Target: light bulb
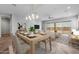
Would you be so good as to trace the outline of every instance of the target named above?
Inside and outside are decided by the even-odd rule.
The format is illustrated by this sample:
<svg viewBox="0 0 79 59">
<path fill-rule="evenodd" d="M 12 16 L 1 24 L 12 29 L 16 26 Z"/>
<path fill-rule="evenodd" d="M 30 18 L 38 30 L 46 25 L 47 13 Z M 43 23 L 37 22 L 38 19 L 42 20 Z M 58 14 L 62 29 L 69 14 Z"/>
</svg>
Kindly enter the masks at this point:
<svg viewBox="0 0 79 59">
<path fill-rule="evenodd" d="M 29 15 L 29 19 L 32 20 L 30 16 Z"/>
<path fill-rule="evenodd" d="M 32 18 L 35 19 L 34 14 L 32 14 Z"/>
<path fill-rule="evenodd" d="M 28 18 L 29 17 L 26 17 L 26 21 Z"/>
<path fill-rule="evenodd" d="M 40 17 L 37 15 L 36 18 L 37 19 Z"/>
</svg>

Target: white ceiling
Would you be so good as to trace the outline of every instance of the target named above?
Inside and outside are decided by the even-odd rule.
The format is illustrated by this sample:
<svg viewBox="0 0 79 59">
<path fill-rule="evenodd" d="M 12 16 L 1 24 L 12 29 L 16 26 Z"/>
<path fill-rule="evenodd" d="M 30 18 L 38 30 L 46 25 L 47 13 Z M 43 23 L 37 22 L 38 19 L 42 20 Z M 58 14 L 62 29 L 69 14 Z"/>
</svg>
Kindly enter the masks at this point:
<svg viewBox="0 0 79 59">
<path fill-rule="evenodd" d="M 24 16 L 24 17 L 31 14 L 33 12 L 37 13 L 40 17 L 41 18 L 48 18 L 49 16 L 53 16 L 54 18 L 65 17 L 77 14 L 79 13 L 79 5 L 77 4 L 15 4 L 17 5 L 13 4 L 0 4 L 0 14 L 14 14 L 20 16 Z M 72 7 L 69 9 L 67 9 L 68 6 Z"/>
</svg>

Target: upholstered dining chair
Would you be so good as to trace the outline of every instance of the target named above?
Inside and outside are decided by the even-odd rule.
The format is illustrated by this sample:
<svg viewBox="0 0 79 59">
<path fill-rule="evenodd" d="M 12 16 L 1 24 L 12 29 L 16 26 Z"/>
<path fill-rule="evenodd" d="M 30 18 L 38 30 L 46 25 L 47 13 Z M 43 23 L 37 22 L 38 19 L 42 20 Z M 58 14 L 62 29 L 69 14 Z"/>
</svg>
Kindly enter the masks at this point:
<svg viewBox="0 0 79 59">
<path fill-rule="evenodd" d="M 16 40 L 17 52 L 19 54 L 29 53 L 29 49 L 30 49 L 29 45 L 25 43 L 25 41 L 18 37 L 17 33 L 21 31 L 17 31 L 15 34 Z"/>
<path fill-rule="evenodd" d="M 47 31 L 46 30 L 46 34 L 50 36 L 50 39 L 55 40 L 56 35 L 55 32 Z"/>
</svg>

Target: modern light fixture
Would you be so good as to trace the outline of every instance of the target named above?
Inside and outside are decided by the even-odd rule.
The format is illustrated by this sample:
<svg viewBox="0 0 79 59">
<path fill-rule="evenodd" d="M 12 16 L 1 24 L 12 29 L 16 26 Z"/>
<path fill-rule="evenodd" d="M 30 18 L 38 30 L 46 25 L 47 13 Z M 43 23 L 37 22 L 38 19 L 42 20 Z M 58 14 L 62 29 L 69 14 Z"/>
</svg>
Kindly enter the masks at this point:
<svg viewBox="0 0 79 59">
<path fill-rule="evenodd" d="M 36 5 L 31 5 L 31 7 L 29 11 L 30 15 L 26 16 L 26 20 L 36 20 L 40 17 L 39 16 L 36 11 Z"/>
<path fill-rule="evenodd" d="M 26 20 L 36 20 L 40 17 L 36 14 L 31 13 L 33 14 L 30 16 L 26 16 Z"/>
<path fill-rule="evenodd" d="M 32 15 L 32 19 L 35 19 L 35 15 L 33 13 Z"/>
</svg>

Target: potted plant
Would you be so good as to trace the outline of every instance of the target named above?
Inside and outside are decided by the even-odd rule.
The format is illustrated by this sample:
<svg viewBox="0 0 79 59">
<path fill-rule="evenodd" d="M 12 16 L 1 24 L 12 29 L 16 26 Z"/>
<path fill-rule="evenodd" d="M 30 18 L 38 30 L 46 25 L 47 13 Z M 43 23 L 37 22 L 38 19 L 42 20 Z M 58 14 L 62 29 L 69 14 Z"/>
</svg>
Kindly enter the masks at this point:
<svg viewBox="0 0 79 59">
<path fill-rule="evenodd" d="M 30 27 L 29 30 L 29 31 L 32 35 L 33 33 L 34 35 L 35 29 L 34 27 Z"/>
</svg>

